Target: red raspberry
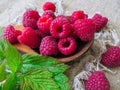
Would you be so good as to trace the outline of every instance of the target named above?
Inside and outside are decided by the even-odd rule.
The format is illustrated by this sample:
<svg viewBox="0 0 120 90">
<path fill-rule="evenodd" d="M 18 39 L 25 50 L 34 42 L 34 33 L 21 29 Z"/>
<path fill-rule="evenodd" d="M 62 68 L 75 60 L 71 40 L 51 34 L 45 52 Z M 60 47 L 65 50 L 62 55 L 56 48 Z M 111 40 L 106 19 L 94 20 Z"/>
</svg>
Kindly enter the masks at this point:
<svg viewBox="0 0 120 90">
<path fill-rule="evenodd" d="M 42 31 L 43 30 L 38 29 L 36 30 L 35 31 L 40 38 L 42 38 L 48 35 L 46 34 Z"/>
<path fill-rule="evenodd" d="M 83 12 L 85 11 L 77 10 L 79 11 L 74 11 L 71 16 L 72 21 L 73 23 L 77 20 L 79 19 L 83 19 L 88 18 L 88 15 Z"/>
<path fill-rule="evenodd" d="M 42 16 L 46 16 L 47 15 L 53 18 L 55 18 L 56 17 L 53 11 L 51 10 L 48 10 L 44 11 L 44 12 Z"/>
<path fill-rule="evenodd" d="M 47 36 L 43 38 L 41 42 L 40 49 L 40 53 L 45 56 L 57 55 L 58 53 L 58 46 L 56 40 L 51 36 Z"/>
<path fill-rule="evenodd" d="M 70 55 L 74 53 L 75 53 L 75 52 L 77 48 L 77 44 L 74 38 L 70 37 L 66 37 L 68 38 L 61 39 L 59 40 L 58 45 L 59 50 L 62 54 L 66 55 Z"/>
<path fill-rule="evenodd" d="M 69 33 L 69 36 L 74 38 L 75 39 L 79 39 L 79 36 L 78 38 L 76 30 L 74 30 L 74 24 L 71 24 L 72 27 L 72 31 L 70 35 Z"/>
<path fill-rule="evenodd" d="M 66 18 L 71 24 L 71 16 L 59 15 L 58 14 L 57 18 Z"/>
<path fill-rule="evenodd" d="M 51 24 L 50 28 L 50 32 L 53 37 L 56 38 L 66 38 L 71 32 L 72 27 L 71 26 L 69 22 L 66 18 L 62 17 L 57 17 L 59 18 L 54 19 Z"/>
<path fill-rule="evenodd" d="M 111 67 L 115 67 L 120 66 L 120 48 L 117 46 L 113 46 L 107 50 L 102 56 L 102 58 L 101 63 L 105 65 L 106 66 Z"/>
<path fill-rule="evenodd" d="M 78 36 L 81 40 L 86 42 L 91 40 L 94 39 L 95 28 L 95 24 L 94 24 L 92 19 L 83 19 L 81 20 L 77 20 L 74 24 L 74 29 L 75 29 Z"/>
<path fill-rule="evenodd" d="M 50 34 L 50 25 L 53 19 L 51 18 L 53 17 L 47 16 L 41 16 L 43 17 L 39 18 L 38 23 L 37 21 L 38 28 L 44 32 L 44 33 L 49 34 Z"/>
<path fill-rule="evenodd" d="M 19 42 L 28 46 L 32 48 L 38 48 L 40 44 L 41 40 L 40 39 L 37 35 L 35 31 L 36 30 L 31 29 L 33 28 L 28 27 L 26 29 L 25 27 L 24 33 L 23 31 L 22 35 L 18 36 L 18 38 Z"/>
<path fill-rule="evenodd" d="M 6 27 L 3 33 L 3 38 L 8 39 L 9 42 L 13 44 L 17 43 L 18 42 L 17 38 L 22 32 L 18 30 L 14 30 L 16 29 L 11 25 L 10 25 Z"/>
<path fill-rule="evenodd" d="M 73 37 L 74 39 L 78 39 L 80 37 L 77 36 L 77 32 L 74 30 L 72 30 L 72 32 L 69 36 Z"/>
<path fill-rule="evenodd" d="M 43 5 L 43 9 L 44 11 L 47 10 L 53 10 L 51 11 L 55 12 L 56 8 L 55 4 L 51 2 L 47 2 Z"/>
<path fill-rule="evenodd" d="M 26 27 L 30 27 L 34 29 L 37 29 L 37 21 L 39 18 L 40 17 L 38 12 L 35 10 L 29 10 L 25 12 L 23 16 L 23 26 Z"/>
<path fill-rule="evenodd" d="M 85 90 L 110 90 L 110 86 L 109 82 L 106 77 L 104 73 L 101 71 L 96 71 L 92 73 L 92 74 L 88 79 L 85 84 Z"/>
<path fill-rule="evenodd" d="M 96 30 L 97 32 L 101 30 L 105 25 L 106 27 L 107 21 L 108 23 L 108 18 L 104 17 L 101 17 L 103 16 L 99 14 L 95 14 L 92 19 L 93 19 L 96 26 Z"/>
</svg>

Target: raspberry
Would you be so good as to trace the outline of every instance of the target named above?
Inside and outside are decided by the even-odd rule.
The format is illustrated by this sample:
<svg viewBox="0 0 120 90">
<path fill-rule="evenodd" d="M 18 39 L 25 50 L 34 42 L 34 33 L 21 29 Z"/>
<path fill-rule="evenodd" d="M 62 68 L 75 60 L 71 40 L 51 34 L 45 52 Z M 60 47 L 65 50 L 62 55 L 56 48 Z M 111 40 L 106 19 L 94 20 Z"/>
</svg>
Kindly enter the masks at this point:
<svg viewBox="0 0 120 90">
<path fill-rule="evenodd" d="M 47 15 L 53 18 L 57 17 L 55 16 L 53 11 L 51 10 L 48 10 L 44 11 L 44 12 L 42 16 L 46 16 Z"/>
<path fill-rule="evenodd" d="M 79 37 L 78 38 L 77 34 L 75 30 L 72 30 L 72 32 L 69 36 L 73 37 L 74 39 L 78 39 Z"/>
<path fill-rule="evenodd" d="M 31 29 L 33 28 L 28 27 L 26 29 L 25 27 L 24 33 L 23 31 L 22 35 L 18 36 L 18 38 L 19 42 L 28 46 L 32 48 L 38 48 L 40 44 L 41 40 L 40 39 L 37 35 L 35 31 L 36 30 Z"/>
<path fill-rule="evenodd" d="M 39 18 L 40 17 L 38 12 L 35 10 L 29 10 L 25 12 L 23 16 L 23 26 L 26 27 L 30 27 L 34 29 L 37 29 L 37 21 Z"/>
<path fill-rule="evenodd" d="M 72 27 L 71 26 L 69 22 L 66 18 L 62 17 L 57 17 L 59 18 L 54 19 L 51 24 L 50 27 L 50 31 L 51 35 L 55 38 L 66 38 L 71 32 Z"/>
<path fill-rule="evenodd" d="M 83 20 L 79 20 L 75 21 L 74 26 L 74 28 L 78 36 L 81 40 L 86 42 L 92 40 L 94 38 L 95 28 L 95 24 L 94 24 L 92 19 L 81 19 Z"/>
<path fill-rule="evenodd" d="M 79 11 L 74 11 L 71 16 L 71 17 L 73 24 L 76 20 L 80 19 L 84 19 L 88 17 L 88 15 L 83 12 L 85 11 L 77 10 Z"/>
<path fill-rule="evenodd" d="M 106 27 L 107 21 L 108 23 L 108 18 L 104 17 L 103 16 L 99 14 L 95 14 L 92 19 L 93 19 L 96 26 L 96 30 L 97 32 L 101 30 L 105 25 Z"/>
<path fill-rule="evenodd" d="M 120 66 L 120 48 L 117 46 L 113 46 L 107 50 L 102 56 L 101 63 L 105 65 L 106 66 L 111 67 L 115 67 Z"/>
<path fill-rule="evenodd" d="M 38 23 L 37 21 L 38 28 L 44 32 L 44 33 L 49 34 L 50 34 L 50 25 L 53 19 L 51 18 L 53 17 L 47 16 L 41 16 L 43 17 L 39 18 Z"/>
<path fill-rule="evenodd" d="M 56 41 L 55 38 L 54 38 L 51 36 L 47 36 L 43 38 L 41 42 L 40 49 L 40 53 L 45 56 L 57 55 L 58 53 L 58 46 Z"/>
<path fill-rule="evenodd" d="M 110 90 L 110 86 L 109 82 L 106 77 L 104 73 L 101 71 L 96 71 L 92 73 L 92 74 L 88 79 L 85 84 L 85 90 Z"/>
<path fill-rule="evenodd" d="M 58 14 L 57 18 L 66 18 L 71 24 L 71 16 L 59 15 Z"/>
<path fill-rule="evenodd" d="M 77 48 L 77 44 L 74 38 L 70 37 L 66 37 L 68 38 L 60 39 L 58 43 L 58 47 L 60 52 L 65 55 L 69 55 L 73 54 L 76 50 Z"/>
<path fill-rule="evenodd" d="M 51 11 L 55 12 L 56 8 L 55 4 L 51 2 L 47 2 L 43 5 L 43 9 L 44 11 L 49 10 L 53 10 Z"/>
<path fill-rule="evenodd" d="M 45 37 L 46 36 L 48 35 L 46 34 L 42 31 L 43 30 L 38 29 L 34 31 L 36 32 L 36 34 L 41 38 Z"/>
<path fill-rule="evenodd" d="M 3 38 L 8 39 L 9 42 L 13 44 L 17 43 L 18 42 L 17 38 L 22 32 L 18 30 L 14 30 L 16 29 L 11 25 L 10 25 L 6 27 L 3 33 Z"/>
</svg>

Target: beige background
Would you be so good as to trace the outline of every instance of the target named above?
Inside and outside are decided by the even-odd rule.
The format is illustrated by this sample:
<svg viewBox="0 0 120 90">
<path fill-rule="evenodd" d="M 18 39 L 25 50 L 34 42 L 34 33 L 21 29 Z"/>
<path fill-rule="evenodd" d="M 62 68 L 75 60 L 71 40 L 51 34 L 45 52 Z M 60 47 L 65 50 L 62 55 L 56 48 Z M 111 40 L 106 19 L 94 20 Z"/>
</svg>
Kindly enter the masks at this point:
<svg viewBox="0 0 120 90">
<path fill-rule="evenodd" d="M 100 12 L 103 16 L 105 16 L 109 18 L 109 23 L 112 24 L 112 25 L 119 35 L 120 35 L 120 0 L 63 0 L 63 4 L 64 12 L 65 14 L 69 14 L 75 10 L 83 10 L 90 16 L 88 17 L 92 17 L 96 12 Z M 55 2 L 57 0 L 0 0 L 0 26 L 5 26 L 12 23 L 13 24 L 17 24 L 21 23 L 21 18 L 24 11 L 30 7 L 33 8 L 37 8 L 38 11 L 42 12 L 42 6 L 45 1 L 51 1 Z M 76 74 L 78 74 L 82 69 L 83 71 L 84 65 L 87 61 L 88 62 L 89 59 L 92 58 L 91 54 L 94 47 L 94 46 L 91 47 L 93 48 L 89 50 L 84 56 L 80 57 L 80 59 L 69 63 L 71 66 L 67 73 L 70 78 L 71 82 Z M 112 68 L 113 71 L 117 71 L 117 74 L 114 75 L 110 73 L 106 72 L 106 75 L 110 82 L 111 88 L 111 90 L 120 90 L 120 68 Z M 93 54 L 94 56 L 94 53 Z"/>
</svg>

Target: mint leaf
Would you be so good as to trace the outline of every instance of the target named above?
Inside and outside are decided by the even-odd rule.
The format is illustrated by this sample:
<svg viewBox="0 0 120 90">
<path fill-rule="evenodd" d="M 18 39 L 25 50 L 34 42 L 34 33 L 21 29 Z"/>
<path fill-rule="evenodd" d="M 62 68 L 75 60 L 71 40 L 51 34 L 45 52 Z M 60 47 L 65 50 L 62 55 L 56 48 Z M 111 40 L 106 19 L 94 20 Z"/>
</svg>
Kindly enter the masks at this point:
<svg viewBox="0 0 120 90">
<path fill-rule="evenodd" d="M 53 74 L 50 72 L 44 69 L 33 69 L 23 74 L 23 78 L 21 82 L 21 90 L 61 90 L 52 77 L 53 77 Z"/>
<path fill-rule="evenodd" d="M 6 75 L 5 66 L 5 60 L 0 66 L 0 82 L 1 82 L 6 79 Z"/>
<path fill-rule="evenodd" d="M 71 88 L 68 82 L 68 77 L 62 73 L 59 74 L 54 77 L 54 78 L 58 85 L 60 86 L 61 90 L 71 90 Z"/>
<path fill-rule="evenodd" d="M 10 75 L 7 79 L 3 86 L 3 89 L 1 90 L 14 90 L 16 82 L 16 73 L 15 75 L 14 73 Z"/>
<path fill-rule="evenodd" d="M 11 45 L 8 41 L 5 41 L 5 53 L 4 54 L 6 58 L 8 65 L 10 69 L 13 73 L 18 72 L 18 71 L 22 66 L 22 58 L 20 54 L 16 49 L 15 47 Z"/>
<path fill-rule="evenodd" d="M 22 72 L 24 72 L 31 69 L 36 68 L 41 68 L 46 69 L 55 74 L 64 72 L 68 67 L 68 66 L 60 62 L 54 58 L 50 57 L 47 57 L 36 54 L 27 54 L 23 55 L 22 59 L 23 57 L 23 63 Z"/>
</svg>

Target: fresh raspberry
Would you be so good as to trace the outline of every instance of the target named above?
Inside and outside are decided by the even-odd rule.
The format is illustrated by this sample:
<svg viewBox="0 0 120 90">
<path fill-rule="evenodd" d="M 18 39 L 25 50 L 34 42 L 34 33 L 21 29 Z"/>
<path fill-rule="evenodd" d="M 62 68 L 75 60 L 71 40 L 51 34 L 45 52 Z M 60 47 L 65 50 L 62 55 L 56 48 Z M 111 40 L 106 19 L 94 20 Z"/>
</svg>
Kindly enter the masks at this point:
<svg viewBox="0 0 120 90">
<path fill-rule="evenodd" d="M 104 73 L 101 71 L 96 71 L 92 73 L 92 74 L 88 79 L 85 84 L 85 90 L 110 90 L 110 86 L 109 82 L 106 77 Z"/>
<path fill-rule="evenodd" d="M 13 44 L 17 43 L 18 42 L 17 38 L 22 32 L 18 30 L 14 30 L 16 29 L 11 25 L 10 25 L 6 27 L 3 33 L 3 38 L 8 39 L 9 42 Z"/>
<path fill-rule="evenodd" d="M 44 12 L 42 16 L 46 16 L 47 15 L 53 18 L 54 19 L 56 17 L 53 11 L 51 10 L 48 10 L 44 11 Z"/>
<path fill-rule="evenodd" d="M 77 44 L 75 39 L 71 37 L 66 37 L 68 38 L 61 39 L 59 40 L 58 45 L 59 50 L 62 54 L 66 55 L 70 55 L 74 53 L 75 53 L 75 52 L 77 48 Z"/>
<path fill-rule="evenodd" d="M 40 44 L 41 40 L 37 35 L 35 31 L 36 30 L 31 29 L 33 28 L 28 27 L 26 28 L 25 29 L 22 34 L 23 35 L 18 36 L 18 38 L 19 42 L 28 46 L 32 48 L 38 48 Z"/>
<path fill-rule="evenodd" d="M 115 67 L 120 66 L 120 48 L 117 46 L 113 46 L 107 50 L 102 56 L 101 63 L 105 65 L 106 66 L 111 67 Z"/>
<path fill-rule="evenodd" d="M 78 36 L 81 40 L 86 42 L 91 40 L 94 39 L 95 28 L 95 24 L 94 24 L 92 19 L 81 19 L 83 20 L 79 20 L 75 21 L 74 25 L 74 29 L 75 29 Z"/>
<path fill-rule="evenodd" d="M 69 36 L 73 37 L 74 39 L 78 39 L 80 37 L 77 36 L 77 32 L 74 30 L 72 30 L 71 34 Z"/>
<path fill-rule="evenodd" d="M 99 31 L 104 27 L 105 27 L 108 21 L 108 18 L 104 17 L 101 15 L 96 13 L 93 17 L 92 19 L 93 19 L 96 26 L 96 31 L 98 32 Z"/>
<path fill-rule="evenodd" d="M 25 12 L 23 16 L 23 26 L 26 27 L 30 27 L 34 29 L 37 29 L 37 22 L 39 18 L 40 17 L 38 12 L 35 10 L 29 10 Z"/>
<path fill-rule="evenodd" d="M 71 24 L 71 16 L 59 15 L 58 14 L 57 18 L 66 18 Z"/>
<path fill-rule="evenodd" d="M 83 12 L 85 11 L 77 10 L 79 11 L 74 11 L 71 16 L 72 21 L 73 23 L 77 20 L 79 19 L 83 19 L 88 18 L 88 15 Z"/>
<path fill-rule="evenodd" d="M 53 10 L 51 11 L 55 12 L 56 8 L 55 4 L 52 2 L 47 2 L 43 5 L 43 9 L 44 11 L 49 10 Z"/>
<path fill-rule="evenodd" d="M 35 31 L 40 38 L 42 38 L 48 35 L 46 34 L 42 31 L 43 30 L 38 29 L 36 30 Z"/>
<path fill-rule="evenodd" d="M 70 35 L 69 33 L 69 36 L 74 38 L 75 39 L 79 39 L 79 36 L 78 38 L 76 30 L 74 30 L 74 24 L 71 24 L 72 27 L 72 31 Z"/>
<path fill-rule="evenodd" d="M 51 36 L 47 36 L 43 38 L 41 42 L 40 49 L 40 53 L 45 56 L 57 55 L 58 53 L 58 46 L 56 41 L 55 38 L 54 38 Z"/>
<path fill-rule="evenodd" d="M 57 17 L 59 18 L 54 19 L 51 24 L 50 27 L 50 31 L 51 35 L 55 38 L 66 38 L 71 32 L 72 27 L 71 27 L 70 23 L 66 18 L 62 17 Z"/>
<path fill-rule="evenodd" d="M 50 25 L 53 20 L 53 18 L 49 16 L 41 16 L 43 17 L 39 18 L 38 23 L 37 21 L 38 28 L 44 32 L 44 33 L 49 34 L 50 34 Z"/>
</svg>

